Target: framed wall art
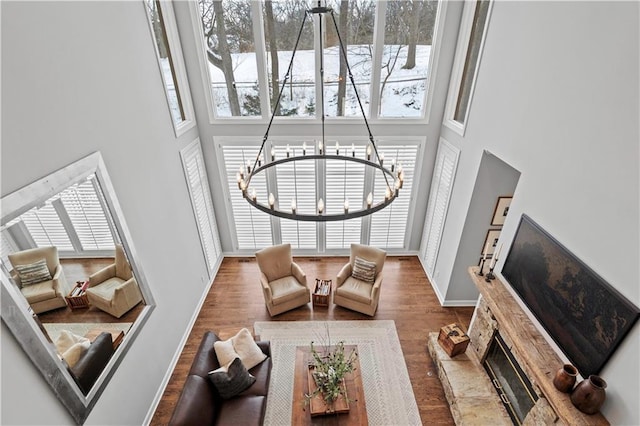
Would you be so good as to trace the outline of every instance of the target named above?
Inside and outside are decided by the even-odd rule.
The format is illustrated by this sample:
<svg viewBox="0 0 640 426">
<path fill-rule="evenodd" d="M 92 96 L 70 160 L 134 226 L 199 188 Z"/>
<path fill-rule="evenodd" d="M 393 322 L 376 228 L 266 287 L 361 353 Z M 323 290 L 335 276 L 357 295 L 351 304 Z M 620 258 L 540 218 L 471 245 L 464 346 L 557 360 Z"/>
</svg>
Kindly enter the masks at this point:
<svg viewBox="0 0 640 426">
<path fill-rule="evenodd" d="M 483 243 L 481 255 L 484 255 L 486 251 L 486 258 L 491 258 L 496 250 L 498 240 L 500 236 L 501 231 L 500 229 L 494 230 L 489 229 L 487 232 L 484 243 Z"/>
<path fill-rule="evenodd" d="M 498 198 L 492 219 L 491 226 L 502 226 L 504 223 L 510 207 L 511 201 L 513 197 L 511 196 L 502 196 Z"/>
</svg>

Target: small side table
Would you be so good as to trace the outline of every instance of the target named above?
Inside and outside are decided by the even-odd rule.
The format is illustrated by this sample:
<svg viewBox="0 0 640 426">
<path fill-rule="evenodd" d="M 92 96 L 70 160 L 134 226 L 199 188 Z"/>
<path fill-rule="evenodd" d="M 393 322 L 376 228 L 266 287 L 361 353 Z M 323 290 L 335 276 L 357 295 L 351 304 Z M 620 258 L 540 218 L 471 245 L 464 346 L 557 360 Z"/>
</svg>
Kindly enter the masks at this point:
<svg viewBox="0 0 640 426">
<path fill-rule="evenodd" d="M 316 279 L 316 282 L 314 290 L 312 294 L 312 302 L 314 307 L 319 306 L 328 307 L 332 290 L 332 280 L 326 280 Z"/>
<path fill-rule="evenodd" d="M 68 305 L 72 310 L 82 308 L 89 308 L 89 302 L 85 290 L 88 284 L 88 281 L 78 281 L 73 289 L 69 293 L 65 298 Z"/>
</svg>

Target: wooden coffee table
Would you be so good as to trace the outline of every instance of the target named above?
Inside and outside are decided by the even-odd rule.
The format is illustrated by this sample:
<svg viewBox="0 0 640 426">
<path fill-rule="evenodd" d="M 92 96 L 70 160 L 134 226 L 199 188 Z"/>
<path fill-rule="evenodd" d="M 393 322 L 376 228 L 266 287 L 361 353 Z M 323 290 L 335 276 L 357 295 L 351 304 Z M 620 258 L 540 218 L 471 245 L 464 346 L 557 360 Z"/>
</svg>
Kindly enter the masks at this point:
<svg viewBox="0 0 640 426">
<path fill-rule="evenodd" d="M 305 402 L 305 396 L 308 392 L 308 364 L 311 359 L 311 352 L 309 346 L 300 346 L 296 348 L 294 383 L 292 414 L 292 424 L 297 425 L 331 425 L 335 424 L 346 425 L 368 425 L 368 419 L 367 415 L 360 368 L 359 359 L 355 360 L 355 371 L 346 375 L 345 380 L 350 409 L 348 413 L 338 414 L 331 414 L 311 417 L 309 409 Z M 344 345 L 345 353 L 350 353 L 352 349 L 357 348 L 355 345 Z"/>
</svg>

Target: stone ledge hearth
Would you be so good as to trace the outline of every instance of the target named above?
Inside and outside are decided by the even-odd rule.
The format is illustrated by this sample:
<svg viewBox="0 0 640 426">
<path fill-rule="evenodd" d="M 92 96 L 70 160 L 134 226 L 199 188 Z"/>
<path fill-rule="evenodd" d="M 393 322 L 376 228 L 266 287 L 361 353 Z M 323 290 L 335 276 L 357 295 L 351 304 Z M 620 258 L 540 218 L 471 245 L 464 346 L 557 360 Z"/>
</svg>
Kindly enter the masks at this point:
<svg viewBox="0 0 640 426">
<path fill-rule="evenodd" d="M 602 414 L 586 415 L 572 405 L 569 394 L 559 392 L 553 385 L 552 381 L 556 371 L 563 363 L 503 283 L 497 279 L 487 282 L 476 274 L 477 268 L 472 266 L 468 272 L 481 293 L 468 333 L 470 340 L 466 353 L 450 358 L 438 344 L 438 333 L 430 333 L 428 340 L 429 351 L 434 361 L 455 421 L 459 425 L 476 424 L 509 425 L 513 424 L 482 364 L 494 335 L 499 334 L 531 383 L 539 398 L 524 420 L 523 425 L 554 424 L 591 425 L 609 424 Z"/>
</svg>

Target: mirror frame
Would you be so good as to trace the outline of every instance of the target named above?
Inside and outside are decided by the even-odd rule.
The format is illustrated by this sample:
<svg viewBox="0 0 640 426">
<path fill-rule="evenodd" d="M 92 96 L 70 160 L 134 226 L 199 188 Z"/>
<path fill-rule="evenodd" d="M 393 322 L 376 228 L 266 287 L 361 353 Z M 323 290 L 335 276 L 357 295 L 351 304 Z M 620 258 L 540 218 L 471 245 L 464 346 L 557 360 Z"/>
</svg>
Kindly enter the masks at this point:
<svg viewBox="0 0 640 426">
<path fill-rule="evenodd" d="M 78 424 L 84 423 L 124 356 L 132 346 L 133 342 L 155 307 L 155 303 L 143 272 L 119 203 L 100 152 L 95 152 L 2 198 L 0 223 L 4 224 L 73 184 L 83 180 L 92 174 L 96 175 L 109 210 L 143 297 L 145 306 L 88 394 L 84 395 L 57 354 L 54 345 L 47 338 L 30 306 L 10 277 L 4 266 L 0 275 L 1 283 L 1 317 L 23 350 L 44 377 L 58 398 L 65 406 Z"/>
</svg>

